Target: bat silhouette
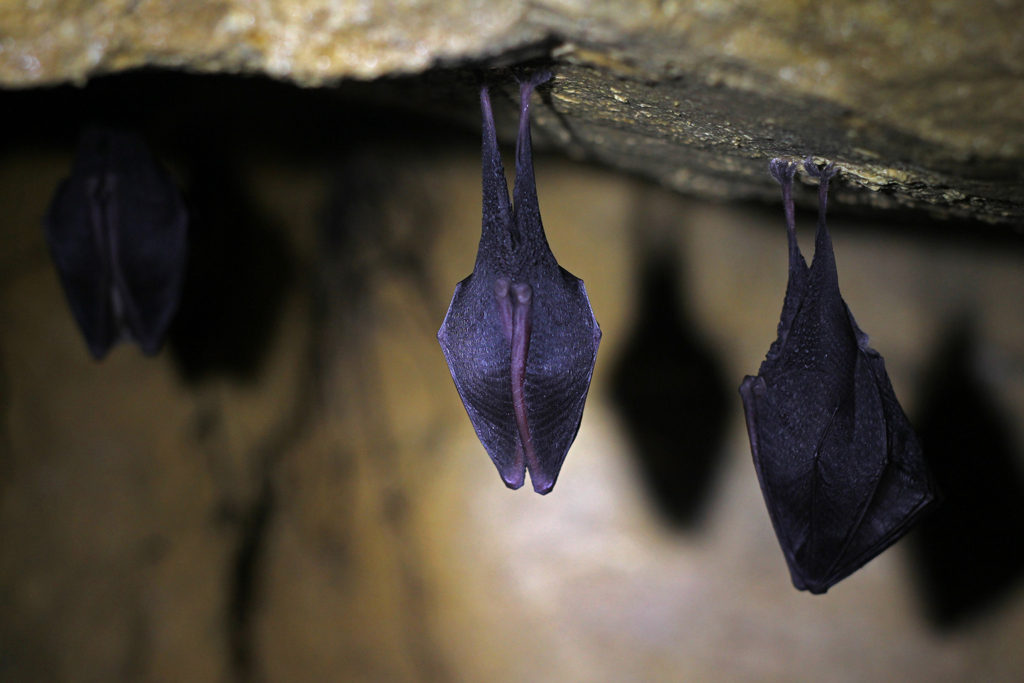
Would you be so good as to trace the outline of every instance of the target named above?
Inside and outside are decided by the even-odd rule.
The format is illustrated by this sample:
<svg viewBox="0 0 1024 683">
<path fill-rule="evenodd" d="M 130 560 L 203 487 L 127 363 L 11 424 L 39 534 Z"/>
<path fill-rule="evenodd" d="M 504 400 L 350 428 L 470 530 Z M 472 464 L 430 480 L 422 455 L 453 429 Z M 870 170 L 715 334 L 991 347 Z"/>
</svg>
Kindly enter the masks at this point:
<svg viewBox="0 0 1024 683">
<path fill-rule="evenodd" d="M 528 469 L 535 492 L 546 495 L 554 486 L 567 452 L 578 431 L 601 336 L 582 281 L 560 267 L 551 252 L 541 222 L 533 169 L 528 101 L 535 86 L 551 77 L 543 72 L 521 83 L 519 128 L 516 149 L 516 174 L 511 205 L 497 141 L 488 89 L 483 85 L 480 94 L 483 123 L 482 161 L 483 195 L 482 232 L 473 273 L 457 285 L 438 337 L 455 384 L 475 430 L 508 488 L 522 487 Z"/>
<path fill-rule="evenodd" d="M 937 495 L 923 459 L 919 443 L 893 392 L 882 357 L 872 349 L 840 295 L 832 245 L 825 220 L 829 180 L 838 172 L 832 163 L 820 170 L 809 158 L 803 163 L 808 174 L 819 179 L 819 210 L 813 262 L 808 268 L 796 241 L 792 185 L 797 164 L 775 159 L 769 169 L 782 188 L 789 244 L 789 277 L 776 341 L 771 346 L 757 376 L 744 378 L 741 389 L 754 464 L 765 501 L 795 587 L 818 595 L 862 566 L 904 535 Z"/>
<path fill-rule="evenodd" d="M 143 140 L 132 132 L 94 128 L 84 131 L 70 176 L 59 185 L 45 219 L 46 236 L 68 301 L 93 357 L 101 360 L 115 343 L 127 337 L 136 341 L 146 354 L 156 354 L 178 305 L 185 269 L 187 245 L 187 214 L 181 196 L 169 177 L 153 158 Z"/>
</svg>

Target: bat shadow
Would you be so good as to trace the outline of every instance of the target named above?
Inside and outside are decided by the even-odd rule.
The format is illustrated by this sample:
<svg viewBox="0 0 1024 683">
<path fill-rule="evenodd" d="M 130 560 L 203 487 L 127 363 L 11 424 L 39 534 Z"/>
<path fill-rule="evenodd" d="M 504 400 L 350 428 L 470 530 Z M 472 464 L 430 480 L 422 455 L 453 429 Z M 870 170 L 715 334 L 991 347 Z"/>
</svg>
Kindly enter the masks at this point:
<svg viewBox="0 0 1024 683">
<path fill-rule="evenodd" d="M 180 307 L 168 334 L 169 344 L 180 372 L 186 381 L 195 382 L 213 376 L 225 376 L 238 381 L 251 380 L 256 376 L 274 334 L 288 288 L 294 277 L 294 265 L 289 245 L 280 232 L 255 210 L 239 181 L 240 170 L 230 159 L 231 152 L 206 139 L 193 147 L 186 164 L 189 178 L 187 197 L 190 211 L 188 267 Z"/>
<path fill-rule="evenodd" d="M 665 523 L 678 530 L 692 530 L 702 522 L 714 475 L 718 468 L 730 402 L 721 365 L 688 316 L 680 291 L 679 254 L 663 244 L 642 249 L 635 322 L 611 371 L 610 394 L 632 446 L 645 487 Z"/>
<path fill-rule="evenodd" d="M 909 536 L 920 591 L 928 617 L 939 630 L 950 630 L 1000 605 L 1024 575 L 1024 478 L 1010 425 L 975 366 L 977 342 L 972 327 L 967 320 L 958 320 L 948 331 L 932 361 L 923 386 L 921 408 L 917 425 L 925 456 L 943 499 Z"/>
<path fill-rule="evenodd" d="M 375 324 L 389 325 L 396 322 L 378 301 L 380 293 L 396 283 L 410 296 L 402 315 L 432 333 L 435 327 L 437 311 L 444 311 L 445 302 L 429 266 L 429 258 L 440 232 L 436 217 L 439 210 L 430 190 L 431 185 L 421 169 L 408 169 L 402 152 L 379 148 L 350 150 L 333 168 L 328 201 L 320 212 L 317 232 L 319 289 L 323 294 L 319 314 L 331 316 L 346 337 L 354 337 L 366 332 L 363 328 Z M 394 201 L 395 193 L 401 193 L 402 201 Z"/>
</svg>

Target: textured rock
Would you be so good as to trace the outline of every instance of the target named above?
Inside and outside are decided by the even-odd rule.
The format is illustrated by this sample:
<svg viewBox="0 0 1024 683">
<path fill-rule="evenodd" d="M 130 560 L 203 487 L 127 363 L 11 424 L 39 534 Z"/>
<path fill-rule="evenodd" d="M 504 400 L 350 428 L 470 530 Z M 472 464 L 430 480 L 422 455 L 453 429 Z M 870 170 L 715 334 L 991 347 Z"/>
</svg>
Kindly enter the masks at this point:
<svg viewBox="0 0 1024 683">
<path fill-rule="evenodd" d="M 493 3 L 467 0 L 331 2 L 327 0 L 108 1 L 43 0 L 0 9 L 0 83 L 13 87 L 85 81 L 96 75 L 146 65 L 212 72 L 261 73 L 307 86 L 420 73 L 427 69 L 512 64 L 531 57 L 550 58 L 559 77 L 551 87 L 546 124 L 558 145 L 575 154 L 651 177 L 680 190 L 715 197 L 766 197 L 775 193 L 763 172 L 765 158 L 811 153 L 837 161 L 847 172 L 836 194 L 837 201 L 875 207 L 924 209 L 938 216 L 966 218 L 1019 227 L 1024 218 L 1024 32 L 1019 30 L 1024 3 L 1010 0 L 975 3 L 880 0 L 866 3 L 644 2 L 587 3 L 577 0 Z"/>
</svg>

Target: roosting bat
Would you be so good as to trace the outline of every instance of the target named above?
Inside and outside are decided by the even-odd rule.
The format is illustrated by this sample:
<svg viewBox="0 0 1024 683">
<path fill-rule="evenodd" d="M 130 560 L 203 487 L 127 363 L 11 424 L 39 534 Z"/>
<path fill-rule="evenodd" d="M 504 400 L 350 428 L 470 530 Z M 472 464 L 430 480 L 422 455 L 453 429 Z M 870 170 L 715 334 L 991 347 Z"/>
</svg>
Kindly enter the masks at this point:
<svg viewBox="0 0 1024 683">
<path fill-rule="evenodd" d="M 46 236 L 71 309 L 84 335 L 90 352 L 98 360 L 103 358 L 114 344 L 126 337 L 135 340 L 146 354 L 156 354 L 178 305 L 185 269 L 187 245 L 187 214 L 181 196 L 169 177 L 153 158 L 143 140 L 135 133 L 95 128 L 84 132 L 71 174 L 58 188 L 45 219 Z"/>
<path fill-rule="evenodd" d="M 795 587 L 818 595 L 862 566 L 904 535 L 937 496 L 916 437 L 893 392 L 882 357 L 868 346 L 868 336 L 860 330 L 840 294 L 833 251 L 825 220 L 828 186 L 836 171 L 832 163 L 820 170 L 808 157 L 803 166 L 810 175 L 819 178 L 819 209 L 814 257 L 809 269 L 797 245 L 791 187 L 797 164 L 775 159 L 769 169 L 782 188 L 789 243 L 789 277 L 777 337 L 755 377 L 747 376 L 740 387 L 755 468 L 777 537 L 784 552 Z"/>
<path fill-rule="evenodd" d="M 521 83 L 514 191 L 510 206 L 487 87 L 482 87 L 480 95 L 483 121 L 483 209 L 482 232 L 473 273 L 457 285 L 438 337 L 458 391 L 475 430 L 508 488 L 522 487 L 528 469 L 535 492 L 546 495 L 554 485 L 567 452 L 578 431 L 601 336 L 582 281 L 560 267 L 549 249 L 540 217 L 533 170 L 528 100 L 535 86 L 551 77 L 546 72 Z"/>
</svg>

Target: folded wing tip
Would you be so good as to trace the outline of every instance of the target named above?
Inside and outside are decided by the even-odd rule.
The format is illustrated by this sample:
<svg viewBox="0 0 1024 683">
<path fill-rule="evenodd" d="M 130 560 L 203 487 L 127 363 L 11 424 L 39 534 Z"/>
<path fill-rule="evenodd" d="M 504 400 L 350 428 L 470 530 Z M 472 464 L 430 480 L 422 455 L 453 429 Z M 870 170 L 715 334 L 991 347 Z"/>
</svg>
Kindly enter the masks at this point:
<svg viewBox="0 0 1024 683">
<path fill-rule="evenodd" d="M 504 475 L 502 475 L 502 479 L 507 488 L 511 490 L 517 490 L 523 486 L 525 480 L 522 478 L 516 479 L 512 479 L 508 478 Z"/>
<path fill-rule="evenodd" d="M 534 477 L 531 472 L 531 480 L 535 493 L 542 495 L 546 495 L 552 491 L 555 484 L 556 478 L 538 477 Z"/>
</svg>

